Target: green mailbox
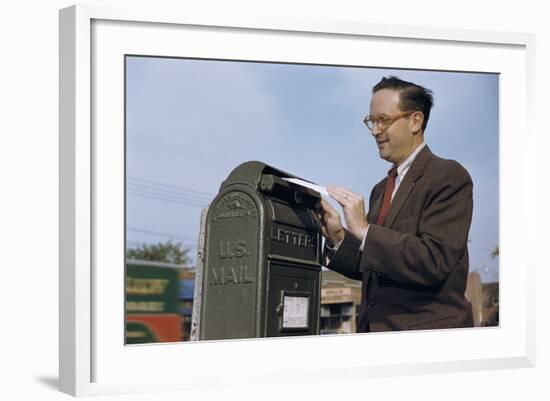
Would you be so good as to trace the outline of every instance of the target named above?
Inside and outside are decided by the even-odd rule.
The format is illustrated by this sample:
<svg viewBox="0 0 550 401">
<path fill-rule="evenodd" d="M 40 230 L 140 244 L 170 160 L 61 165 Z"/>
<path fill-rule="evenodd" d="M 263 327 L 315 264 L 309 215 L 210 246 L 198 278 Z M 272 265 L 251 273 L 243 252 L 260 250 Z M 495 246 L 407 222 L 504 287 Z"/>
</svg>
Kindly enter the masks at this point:
<svg viewBox="0 0 550 401">
<path fill-rule="evenodd" d="M 206 216 L 199 332 L 199 340 L 269 337 L 319 334 L 321 247 L 320 224 L 316 215 L 320 210 L 320 196 L 318 192 L 284 181 L 284 177 L 296 177 L 260 162 L 252 161 L 237 166 L 222 184 L 219 192 L 210 205 Z"/>
</svg>

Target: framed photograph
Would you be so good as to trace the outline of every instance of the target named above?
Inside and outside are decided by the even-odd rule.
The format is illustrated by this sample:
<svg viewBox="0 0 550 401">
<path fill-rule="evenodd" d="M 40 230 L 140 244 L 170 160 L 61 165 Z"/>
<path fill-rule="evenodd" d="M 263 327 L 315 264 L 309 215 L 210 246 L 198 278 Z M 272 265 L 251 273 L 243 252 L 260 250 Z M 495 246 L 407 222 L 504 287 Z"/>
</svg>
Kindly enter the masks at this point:
<svg viewBox="0 0 550 401">
<path fill-rule="evenodd" d="M 534 254 L 528 232 L 534 232 L 535 209 L 527 191 L 535 178 L 527 172 L 535 168 L 526 146 L 518 146 L 517 132 L 528 142 L 534 138 L 531 119 L 534 81 L 533 35 L 361 24 L 350 22 L 234 18 L 95 6 L 75 6 L 60 11 L 60 390 L 73 395 L 86 395 L 231 387 L 248 382 L 339 380 L 394 375 L 534 366 Z M 185 335 L 177 328 L 164 331 L 164 342 L 137 341 L 144 321 L 126 315 L 128 307 L 166 315 L 177 310 L 175 303 L 165 310 L 162 298 L 145 301 L 142 294 L 162 295 L 164 288 L 175 294 L 178 286 L 167 284 L 173 275 L 166 270 L 161 278 L 147 281 L 147 263 L 134 266 L 135 275 L 128 284 L 126 273 L 128 248 L 163 238 L 187 241 L 189 254 L 196 253 L 201 207 L 206 206 L 232 168 L 249 160 L 258 160 L 322 185 L 337 184 L 353 187 L 368 197 L 368 192 L 388 168 L 377 156 L 362 120 L 368 112 L 372 86 L 383 76 L 391 75 L 432 86 L 436 99 L 431 123 L 435 129 L 426 133 L 427 144 L 449 158 L 460 158 L 474 177 L 474 200 L 479 206 L 471 231 L 470 266 L 498 282 L 498 324 L 492 327 L 209 341 L 174 341 Z M 290 289 L 281 292 L 281 331 L 291 334 L 309 327 L 310 294 Z M 525 231 L 513 229 L 516 220 L 526 221 Z M 333 290 L 327 296 L 331 304 L 343 291 Z M 491 255 L 498 258 L 497 266 L 488 266 Z"/>
</svg>

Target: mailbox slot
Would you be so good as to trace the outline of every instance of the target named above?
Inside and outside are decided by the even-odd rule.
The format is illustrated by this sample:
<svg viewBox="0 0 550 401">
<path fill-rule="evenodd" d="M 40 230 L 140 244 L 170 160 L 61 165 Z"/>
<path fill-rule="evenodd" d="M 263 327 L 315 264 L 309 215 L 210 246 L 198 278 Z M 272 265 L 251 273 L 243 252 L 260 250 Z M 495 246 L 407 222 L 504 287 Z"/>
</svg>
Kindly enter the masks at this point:
<svg viewBox="0 0 550 401">
<path fill-rule="evenodd" d="M 322 210 L 319 203 L 320 199 L 318 194 L 309 188 L 301 187 L 292 183 L 287 182 L 280 177 L 270 174 L 262 175 L 258 188 L 259 191 L 267 195 L 271 198 L 276 198 L 285 201 L 294 206 L 306 208 L 318 211 Z"/>
</svg>

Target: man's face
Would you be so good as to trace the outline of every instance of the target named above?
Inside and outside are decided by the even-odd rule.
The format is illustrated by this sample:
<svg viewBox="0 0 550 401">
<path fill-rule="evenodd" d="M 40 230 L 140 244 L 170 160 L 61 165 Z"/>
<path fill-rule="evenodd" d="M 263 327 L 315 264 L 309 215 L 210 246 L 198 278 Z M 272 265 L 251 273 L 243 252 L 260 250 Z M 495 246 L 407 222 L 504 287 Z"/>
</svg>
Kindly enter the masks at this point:
<svg viewBox="0 0 550 401">
<path fill-rule="evenodd" d="M 392 122 L 387 128 L 382 131 L 376 123 L 372 132 L 379 150 L 379 155 L 383 159 L 396 164 L 400 164 L 413 152 L 417 145 L 421 143 L 421 139 L 418 130 L 418 125 L 414 123 L 414 115 L 400 118 Z M 400 109 L 399 103 L 400 99 L 398 91 L 390 89 L 381 89 L 374 93 L 371 100 L 370 111 L 370 116 L 376 116 L 393 117 L 405 111 Z"/>
</svg>

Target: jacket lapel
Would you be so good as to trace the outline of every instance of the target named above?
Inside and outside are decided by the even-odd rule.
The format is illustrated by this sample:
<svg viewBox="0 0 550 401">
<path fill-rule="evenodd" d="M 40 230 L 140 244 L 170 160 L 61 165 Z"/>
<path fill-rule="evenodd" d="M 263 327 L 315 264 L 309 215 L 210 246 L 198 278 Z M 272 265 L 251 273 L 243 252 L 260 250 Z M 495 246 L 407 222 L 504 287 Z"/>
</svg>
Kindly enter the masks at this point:
<svg viewBox="0 0 550 401">
<path fill-rule="evenodd" d="M 404 203 L 407 198 L 414 188 L 416 182 L 422 175 L 429 159 L 432 155 L 432 153 L 426 145 L 416 157 L 400 185 L 391 203 L 389 213 L 384 222 L 384 227 L 391 227 Z"/>
</svg>

